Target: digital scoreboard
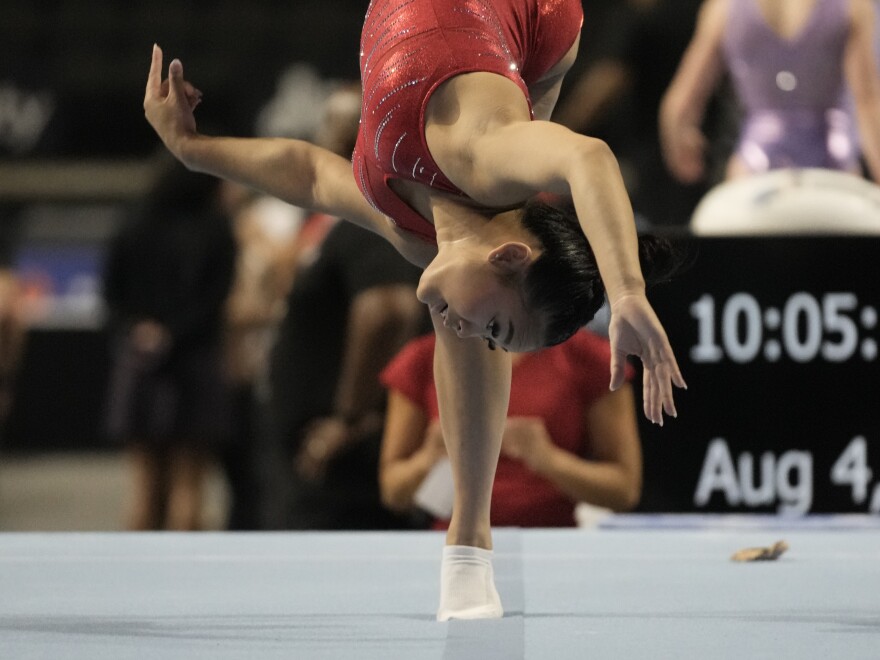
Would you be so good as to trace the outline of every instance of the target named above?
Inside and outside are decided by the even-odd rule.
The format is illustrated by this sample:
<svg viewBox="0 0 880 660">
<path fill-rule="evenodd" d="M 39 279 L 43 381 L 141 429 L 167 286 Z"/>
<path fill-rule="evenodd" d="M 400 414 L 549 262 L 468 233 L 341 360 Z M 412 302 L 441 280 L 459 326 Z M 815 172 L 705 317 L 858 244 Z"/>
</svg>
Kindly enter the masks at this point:
<svg viewBox="0 0 880 660">
<path fill-rule="evenodd" d="M 645 460 L 645 484 L 641 507 L 642 511 L 818 513 L 841 512 L 880 514 L 880 325 L 880 237 L 816 236 L 812 237 L 755 237 L 691 238 L 678 241 L 690 264 L 673 282 L 652 288 L 648 295 L 666 329 L 689 389 L 675 392 L 679 419 L 668 419 L 662 429 L 642 420 L 642 438 Z"/>
</svg>

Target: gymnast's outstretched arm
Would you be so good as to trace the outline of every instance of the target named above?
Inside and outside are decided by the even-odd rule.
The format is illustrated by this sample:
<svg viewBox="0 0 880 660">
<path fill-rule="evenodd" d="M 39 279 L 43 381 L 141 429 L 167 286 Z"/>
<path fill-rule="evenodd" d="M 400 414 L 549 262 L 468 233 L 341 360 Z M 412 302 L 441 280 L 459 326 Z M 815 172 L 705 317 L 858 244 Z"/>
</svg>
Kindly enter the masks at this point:
<svg viewBox="0 0 880 660">
<path fill-rule="evenodd" d="M 144 101 L 145 115 L 170 152 L 190 169 L 234 181 L 262 191 L 294 205 L 343 218 L 383 236 L 398 247 L 399 238 L 391 231 L 385 216 L 371 207 L 358 189 L 348 160 L 305 141 L 279 138 L 253 138 L 209 137 L 198 133 L 193 112 L 201 99 L 201 93 L 183 79 L 183 66 L 178 59 L 170 63 L 168 80 L 162 81 L 162 50 L 154 45 Z"/>
<path fill-rule="evenodd" d="M 638 242 L 632 210 L 615 157 L 603 142 L 575 134 L 556 124 L 535 121 L 511 124 L 498 132 L 498 137 L 480 147 L 483 154 L 494 151 L 499 167 L 495 172 L 511 181 L 530 183 L 535 189 L 571 195 L 582 228 L 594 252 L 612 312 L 609 333 L 612 351 L 610 388 L 614 390 L 623 385 L 626 356 L 637 355 L 643 363 L 643 389 L 644 413 L 653 422 L 663 425 L 663 413 L 677 417 L 673 395 L 673 386 L 686 387 L 665 332 L 645 295 L 645 284 L 638 257 Z M 528 168 L 523 167 L 526 153 L 535 154 Z"/>
<path fill-rule="evenodd" d="M 447 544 L 491 548 L 489 515 L 492 489 L 508 407 L 511 378 L 511 357 L 506 351 L 488 349 L 484 341 L 475 337 L 461 339 L 444 325 L 438 314 L 432 314 L 436 336 L 434 371 L 442 430 L 453 470 L 455 493 L 452 518 L 447 536 Z"/>
<path fill-rule="evenodd" d="M 541 191 L 572 196 L 579 222 L 594 252 L 612 310 L 610 337 L 612 345 L 611 390 L 623 384 L 626 355 L 636 355 L 643 361 L 644 415 L 661 425 L 664 413 L 676 416 L 672 386 L 686 387 L 665 333 L 645 295 L 645 283 L 639 262 L 637 237 L 632 209 L 615 157 L 604 142 L 581 135 L 548 121 L 530 121 L 525 99 L 514 82 L 494 74 L 478 73 L 460 76 L 460 119 L 451 123 L 437 121 L 426 135 L 435 158 L 448 177 L 471 197 L 486 206 L 507 206 Z M 482 108 L 497 108 L 487 114 Z"/>
</svg>

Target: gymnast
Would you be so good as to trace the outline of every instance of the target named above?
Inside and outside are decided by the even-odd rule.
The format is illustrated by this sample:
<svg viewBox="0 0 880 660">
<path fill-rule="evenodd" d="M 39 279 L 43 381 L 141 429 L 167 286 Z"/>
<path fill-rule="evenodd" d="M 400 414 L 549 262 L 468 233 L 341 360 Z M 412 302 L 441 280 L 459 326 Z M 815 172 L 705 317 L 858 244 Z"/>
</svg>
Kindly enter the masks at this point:
<svg viewBox="0 0 880 660">
<path fill-rule="evenodd" d="M 686 387 L 664 330 L 647 299 L 640 261 L 655 251 L 640 248 L 629 200 L 614 156 L 603 142 L 574 133 L 548 121 L 565 73 L 576 56 L 583 14 L 579 0 L 413 0 L 409 2 L 373 0 L 364 19 L 360 58 L 363 95 L 360 134 L 351 162 L 299 139 L 210 137 L 198 133 L 193 112 L 202 94 L 183 78 L 182 62 L 173 59 L 162 81 L 163 51 L 154 46 L 144 103 L 146 117 L 169 150 L 190 169 L 244 183 L 296 205 L 343 217 L 385 237 L 406 258 L 424 269 L 416 295 L 429 307 L 437 336 L 434 367 L 442 425 L 452 465 L 455 488 L 454 511 L 443 552 L 438 618 L 498 618 L 504 613 L 493 579 L 489 508 L 510 391 L 512 353 L 563 342 L 594 315 L 607 296 L 611 310 L 611 390 L 624 384 L 626 356 L 638 356 L 643 364 L 644 413 L 653 423 L 662 424 L 664 414 L 676 416 L 672 386 Z M 541 193 L 571 198 L 576 214 L 566 215 L 533 199 Z"/>
</svg>

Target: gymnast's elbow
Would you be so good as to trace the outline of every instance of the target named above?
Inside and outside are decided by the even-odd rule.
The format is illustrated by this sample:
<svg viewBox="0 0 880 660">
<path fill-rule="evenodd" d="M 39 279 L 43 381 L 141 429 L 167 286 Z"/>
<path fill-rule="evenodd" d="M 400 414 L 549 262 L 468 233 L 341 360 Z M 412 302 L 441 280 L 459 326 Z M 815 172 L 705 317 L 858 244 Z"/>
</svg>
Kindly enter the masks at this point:
<svg viewBox="0 0 880 660">
<path fill-rule="evenodd" d="M 580 136 L 574 147 L 575 153 L 571 161 L 574 166 L 587 173 L 601 171 L 609 168 L 620 169 L 617 159 L 609 145 L 603 139 L 587 136 Z"/>
</svg>

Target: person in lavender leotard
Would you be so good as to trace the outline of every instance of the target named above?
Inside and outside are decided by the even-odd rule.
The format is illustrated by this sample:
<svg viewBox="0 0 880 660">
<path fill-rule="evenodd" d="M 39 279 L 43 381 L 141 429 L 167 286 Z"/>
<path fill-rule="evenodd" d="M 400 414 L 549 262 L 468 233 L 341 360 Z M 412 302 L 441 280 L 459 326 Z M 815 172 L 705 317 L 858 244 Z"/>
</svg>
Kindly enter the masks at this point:
<svg viewBox="0 0 880 660">
<path fill-rule="evenodd" d="M 171 61 L 168 80 L 162 81 L 162 51 L 155 45 L 144 101 L 146 117 L 170 151 L 190 168 L 245 183 L 299 206 L 343 217 L 385 237 L 403 256 L 424 269 L 416 295 L 429 307 L 437 334 L 434 368 L 443 429 L 453 467 L 456 495 L 441 571 L 440 619 L 500 617 L 503 612 L 491 571 L 490 499 L 510 392 L 511 350 L 520 352 L 563 341 L 593 316 L 607 295 L 611 310 L 611 389 L 623 385 L 627 354 L 643 359 L 644 414 L 661 425 L 664 413 L 674 416 L 673 386 L 685 387 L 665 332 L 647 300 L 641 264 L 658 245 L 637 237 L 632 210 L 615 158 L 604 143 L 548 122 L 564 75 L 576 57 L 582 14 L 579 0 L 373 0 L 365 17 L 360 58 L 363 89 L 361 136 L 352 162 L 300 140 L 213 138 L 198 133 L 193 112 L 202 94 L 183 79 L 182 63 Z M 534 201 L 542 192 L 571 198 L 576 218 Z"/>
<path fill-rule="evenodd" d="M 738 142 L 727 168 L 727 178 L 785 168 L 820 168 L 860 174 L 859 157 L 863 156 L 872 179 L 880 182 L 880 80 L 874 49 L 876 24 L 872 0 L 708 0 L 702 6 L 694 37 L 660 106 L 660 126 L 665 160 L 672 173 L 683 182 L 694 182 L 704 175 L 703 153 L 705 142 L 699 127 L 706 102 L 724 70 L 729 73 L 743 112 Z"/>
</svg>

